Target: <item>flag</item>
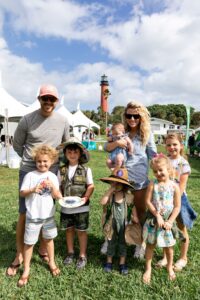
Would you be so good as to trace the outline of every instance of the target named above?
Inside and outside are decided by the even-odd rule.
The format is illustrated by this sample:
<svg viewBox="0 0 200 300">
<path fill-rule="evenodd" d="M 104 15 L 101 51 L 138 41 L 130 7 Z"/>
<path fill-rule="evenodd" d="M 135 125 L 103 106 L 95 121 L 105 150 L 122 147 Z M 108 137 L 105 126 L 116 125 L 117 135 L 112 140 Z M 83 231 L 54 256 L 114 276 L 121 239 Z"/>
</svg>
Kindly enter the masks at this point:
<svg viewBox="0 0 200 300">
<path fill-rule="evenodd" d="M 186 135 L 185 142 L 185 149 L 189 148 L 188 147 L 189 132 L 190 124 L 190 106 L 186 106 L 186 110 L 187 120 Z"/>
</svg>

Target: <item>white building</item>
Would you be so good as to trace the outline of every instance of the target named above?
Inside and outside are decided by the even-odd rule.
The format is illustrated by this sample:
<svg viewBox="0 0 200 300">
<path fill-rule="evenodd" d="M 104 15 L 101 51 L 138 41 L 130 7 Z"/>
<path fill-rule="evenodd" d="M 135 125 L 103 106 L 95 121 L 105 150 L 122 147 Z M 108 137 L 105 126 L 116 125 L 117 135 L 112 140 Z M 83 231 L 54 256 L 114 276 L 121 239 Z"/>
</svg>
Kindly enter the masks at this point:
<svg viewBox="0 0 200 300">
<path fill-rule="evenodd" d="M 151 130 L 154 135 L 157 135 L 158 140 L 158 144 L 160 142 L 162 142 L 162 136 L 165 136 L 169 131 L 181 133 L 185 135 L 187 130 L 185 125 L 180 125 L 174 124 L 170 121 L 165 120 L 153 117 L 152 119 L 151 117 Z M 193 131 L 193 129 L 189 129 L 189 135 L 191 135 Z"/>
<path fill-rule="evenodd" d="M 174 124 L 170 121 L 165 120 L 153 117 L 152 119 L 151 117 L 151 129 L 153 133 L 153 134 L 158 135 L 166 135 L 169 129 L 170 130 L 178 130 L 180 127 L 180 125 L 176 125 Z"/>
</svg>

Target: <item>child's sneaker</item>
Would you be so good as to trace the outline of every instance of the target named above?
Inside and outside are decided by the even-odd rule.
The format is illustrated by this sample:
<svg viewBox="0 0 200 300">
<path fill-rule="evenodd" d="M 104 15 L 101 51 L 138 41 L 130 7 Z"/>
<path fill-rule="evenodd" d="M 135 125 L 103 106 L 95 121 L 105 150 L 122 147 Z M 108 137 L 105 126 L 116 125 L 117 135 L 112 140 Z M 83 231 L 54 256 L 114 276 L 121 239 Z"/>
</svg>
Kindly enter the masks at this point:
<svg viewBox="0 0 200 300">
<path fill-rule="evenodd" d="M 107 254 L 108 242 L 106 239 L 105 242 L 102 244 L 100 252 L 101 254 L 106 255 Z"/>
<path fill-rule="evenodd" d="M 74 259 L 74 253 L 68 253 L 68 254 L 64 261 L 63 260 L 64 265 L 69 265 L 73 263 Z"/>
<path fill-rule="evenodd" d="M 76 265 L 77 269 L 79 269 L 79 270 L 85 267 L 87 263 L 87 258 L 85 257 L 79 257 L 79 258 Z"/>
<path fill-rule="evenodd" d="M 108 273 L 112 271 L 112 263 L 105 263 L 103 269 L 104 267 L 104 271 Z"/>
<path fill-rule="evenodd" d="M 119 270 L 120 274 L 124 275 L 128 275 L 128 269 L 127 265 L 123 264 L 120 264 L 119 266 Z"/>
</svg>

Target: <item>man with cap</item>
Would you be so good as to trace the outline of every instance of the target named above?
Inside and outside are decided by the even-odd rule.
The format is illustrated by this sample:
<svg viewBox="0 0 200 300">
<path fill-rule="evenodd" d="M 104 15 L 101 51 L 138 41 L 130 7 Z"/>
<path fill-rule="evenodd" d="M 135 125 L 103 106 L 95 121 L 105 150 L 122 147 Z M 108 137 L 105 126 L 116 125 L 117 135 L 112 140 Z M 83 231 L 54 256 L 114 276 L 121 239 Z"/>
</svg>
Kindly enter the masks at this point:
<svg viewBox="0 0 200 300">
<path fill-rule="evenodd" d="M 35 170 L 35 163 L 32 158 L 31 151 L 33 147 L 42 144 L 47 144 L 55 148 L 63 142 L 67 141 L 69 137 L 69 125 L 66 118 L 54 111 L 58 103 L 59 99 L 57 88 L 54 86 L 49 84 L 45 84 L 40 87 L 38 98 L 41 107 L 37 110 L 24 116 L 20 121 L 15 132 L 13 144 L 14 149 L 22 159 L 19 172 L 19 189 L 25 175 L 29 172 Z M 25 199 L 21 197 L 19 199 L 19 216 L 16 231 L 16 236 L 17 252 L 14 260 L 5 273 L 9 276 L 15 276 L 23 260 L 24 231 L 26 207 L 25 206 Z M 39 252 L 40 255 L 43 259 L 48 261 L 48 257 L 43 246 L 43 241 L 41 240 Z M 58 167 L 58 163 L 55 163 L 51 168 L 51 172 L 57 173 Z"/>
</svg>

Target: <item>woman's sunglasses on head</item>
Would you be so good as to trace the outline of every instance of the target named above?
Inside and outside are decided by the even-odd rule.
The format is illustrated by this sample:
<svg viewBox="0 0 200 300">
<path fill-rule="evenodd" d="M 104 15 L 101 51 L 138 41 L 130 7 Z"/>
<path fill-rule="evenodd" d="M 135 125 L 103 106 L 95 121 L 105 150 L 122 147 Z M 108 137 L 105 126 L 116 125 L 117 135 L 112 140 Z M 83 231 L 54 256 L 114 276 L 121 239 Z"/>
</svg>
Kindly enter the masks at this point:
<svg viewBox="0 0 200 300">
<path fill-rule="evenodd" d="M 140 115 L 138 114 L 125 114 L 126 119 L 130 119 L 134 118 L 135 119 L 139 119 L 140 117 Z"/>
<path fill-rule="evenodd" d="M 40 100 L 44 101 L 42 102 L 46 102 L 50 101 L 51 103 L 55 103 L 57 101 L 57 97 L 56 99 L 55 97 L 46 95 L 47 96 L 44 96 L 40 97 Z"/>
</svg>

